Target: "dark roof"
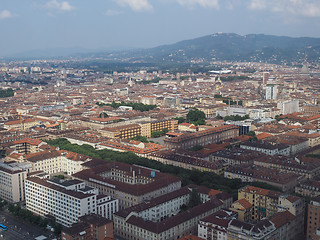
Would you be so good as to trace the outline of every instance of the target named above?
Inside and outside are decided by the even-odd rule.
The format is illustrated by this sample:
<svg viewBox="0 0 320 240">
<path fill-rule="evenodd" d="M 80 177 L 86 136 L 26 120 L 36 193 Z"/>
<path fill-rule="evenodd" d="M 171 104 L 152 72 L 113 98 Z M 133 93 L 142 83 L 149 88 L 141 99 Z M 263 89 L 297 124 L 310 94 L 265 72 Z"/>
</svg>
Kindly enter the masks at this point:
<svg viewBox="0 0 320 240">
<path fill-rule="evenodd" d="M 155 170 L 133 165 L 123 163 L 119 162 L 112 162 L 106 163 L 105 163 L 93 168 L 84 170 L 73 174 L 73 177 L 89 182 L 93 179 L 110 184 L 114 186 L 116 190 L 137 196 L 143 195 L 145 194 L 167 186 L 172 183 L 181 181 L 179 178 L 171 175 L 159 172 Z M 120 170 L 131 176 L 133 175 L 133 172 L 135 172 L 135 176 L 142 176 L 150 178 L 150 175 L 153 170 L 155 172 L 155 176 L 150 183 L 142 184 L 131 184 L 114 180 L 110 178 L 105 178 L 98 175 L 113 169 L 116 170 Z"/>
<path fill-rule="evenodd" d="M 166 219 L 160 222 L 154 222 L 147 220 L 147 221 L 140 217 L 132 216 L 126 222 L 135 226 L 157 234 L 165 231 L 191 219 L 201 215 L 202 214 L 210 210 L 212 210 L 222 205 L 223 204 L 220 200 L 216 199 L 212 199 L 204 203 L 193 208 Z"/>
<path fill-rule="evenodd" d="M 31 162 L 35 162 L 47 159 L 54 158 L 60 156 L 60 153 L 57 151 L 44 151 L 35 153 L 27 154 L 26 156 L 26 160 Z"/>
<path fill-rule="evenodd" d="M 64 228 L 62 232 L 64 232 L 71 236 L 78 235 L 80 232 L 85 231 L 89 231 L 90 227 L 91 224 L 97 227 L 103 226 L 107 224 L 112 223 L 112 221 L 95 214 L 89 214 L 91 215 L 86 215 L 79 218 L 79 222 L 74 224 L 70 227 L 68 228 Z"/>
<path fill-rule="evenodd" d="M 43 179 L 41 179 L 37 177 L 32 177 L 27 179 L 27 181 L 29 181 L 33 182 L 37 184 L 39 184 L 46 187 L 63 193 L 67 195 L 72 196 L 76 198 L 81 199 L 89 197 L 95 194 L 86 194 L 72 190 L 68 190 L 62 187 L 60 187 Z"/>
</svg>

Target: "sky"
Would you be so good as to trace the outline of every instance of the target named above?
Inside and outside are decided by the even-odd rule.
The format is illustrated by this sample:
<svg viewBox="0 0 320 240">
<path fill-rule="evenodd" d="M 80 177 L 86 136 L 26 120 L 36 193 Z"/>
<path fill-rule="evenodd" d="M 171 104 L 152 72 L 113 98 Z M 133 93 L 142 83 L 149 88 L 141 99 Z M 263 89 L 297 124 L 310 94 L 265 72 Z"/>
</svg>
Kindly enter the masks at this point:
<svg viewBox="0 0 320 240">
<path fill-rule="evenodd" d="M 203 36 L 219 32 L 228 33 L 236 33 L 241 35 L 250 34 L 266 34 L 297 37 L 320 37 L 320 0 L 0 0 L 0 57 L 32 50 L 59 48 L 109 49 L 130 48 L 148 48 Z"/>
</svg>

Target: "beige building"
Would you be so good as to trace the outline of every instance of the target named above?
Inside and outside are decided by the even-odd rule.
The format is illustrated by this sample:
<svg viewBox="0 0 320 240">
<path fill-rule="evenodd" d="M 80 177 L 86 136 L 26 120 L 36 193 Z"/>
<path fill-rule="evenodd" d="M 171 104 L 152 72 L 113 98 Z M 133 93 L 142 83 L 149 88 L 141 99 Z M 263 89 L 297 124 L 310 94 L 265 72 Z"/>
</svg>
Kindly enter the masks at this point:
<svg viewBox="0 0 320 240">
<path fill-rule="evenodd" d="M 34 119 L 23 119 L 19 120 L 6 122 L 4 125 L 4 128 L 9 129 L 18 129 L 23 130 L 30 129 L 30 128 L 35 126 L 39 124 L 40 122 Z"/>
<path fill-rule="evenodd" d="M 292 223 L 294 232 L 292 234 L 296 237 L 293 239 L 302 239 L 303 234 L 304 218 L 304 201 L 298 197 L 282 194 L 281 193 L 268 190 L 251 186 L 247 186 L 238 190 L 238 199 L 245 199 L 253 205 L 251 217 L 252 221 L 258 221 L 264 218 L 270 219 L 272 217 L 277 213 L 287 211 L 294 215 L 295 219 Z"/>
</svg>

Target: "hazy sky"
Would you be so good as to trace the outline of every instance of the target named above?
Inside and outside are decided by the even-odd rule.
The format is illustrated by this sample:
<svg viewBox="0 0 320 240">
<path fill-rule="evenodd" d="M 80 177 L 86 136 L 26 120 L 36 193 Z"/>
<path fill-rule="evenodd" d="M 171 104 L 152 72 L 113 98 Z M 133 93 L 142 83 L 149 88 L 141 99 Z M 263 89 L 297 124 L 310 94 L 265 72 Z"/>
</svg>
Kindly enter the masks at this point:
<svg viewBox="0 0 320 240">
<path fill-rule="evenodd" d="M 71 47 L 79 47 L 93 49 L 116 47 L 152 47 L 164 44 L 170 44 L 182 40 L 194 38 L 218 32 L 229 32 L 241 34 L 260 33 L 278 35 L 320 37 L 320 0 L 0 0 L 0 56 L 36 49 Z"/>
</svg>

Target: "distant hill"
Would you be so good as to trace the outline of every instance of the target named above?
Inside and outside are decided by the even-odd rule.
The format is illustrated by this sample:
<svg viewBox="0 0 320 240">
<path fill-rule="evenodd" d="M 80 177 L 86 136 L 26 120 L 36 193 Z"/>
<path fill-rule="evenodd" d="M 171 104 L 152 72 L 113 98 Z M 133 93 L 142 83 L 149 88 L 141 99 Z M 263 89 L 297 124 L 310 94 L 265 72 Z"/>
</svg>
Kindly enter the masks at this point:
<svg viewBox="0 0 320 240">
<path fill-rule="evenodd" d="M 298 38 L 257 34 L 252 34 L 243 36 L 231 33 L 214 34 L 190 40 L 182 41 L 174 44 L 161 46 L 153 48 L 118 52 L 108 53 L 98 53 L 94 55 L 97 57 L 105 57 L 111 59 L 126 59 L 130 61 L 155 62 L 189 62 L 195 60 L 203 59 L 207 61 L 213 60 L 242 61 L 260 61 L 274 63 L 292 62 L 297 61 L 301 62 L 305 60 L 312 61 L 319 60 L 320 54 L 320 38 L 312 38 L 304 37 Z"/>
<path fill-rule="evenodd" d="M 320 57 L 320 38 L 311 38 L 305 37 L 297 38 L 281 36 L 276 36 L 260 34 L 251 34 L 243 36 L 232 33 L 218 33 L 210 35 L 183 41 L 168 45 L 164 45 L 153 48 L 145 49 L 131 49 L 127 47 L 111 47 L 103 49 L 97 49 L 93 50 L 76 47 L 70 48 L 61 48 L 34 50 L 8 56 L 7 58 L 19 59 L 50 58 L 62 58 L 71 57 L 81 59 L 105 59 L 116 62 L 127 63 L 146 63 L 157 64 L 162 63 L 166 64 L 177 63 L 188 63 L 200 61 L 208 62 L 213 60 L 224 61 L 247 61 L 277 63 L 283 63 L 302 62 L 306 60 L 309 62 L 319 61 Z"/>
</svg>

